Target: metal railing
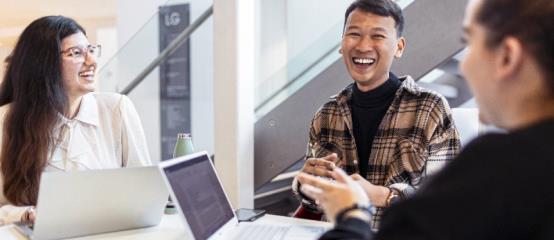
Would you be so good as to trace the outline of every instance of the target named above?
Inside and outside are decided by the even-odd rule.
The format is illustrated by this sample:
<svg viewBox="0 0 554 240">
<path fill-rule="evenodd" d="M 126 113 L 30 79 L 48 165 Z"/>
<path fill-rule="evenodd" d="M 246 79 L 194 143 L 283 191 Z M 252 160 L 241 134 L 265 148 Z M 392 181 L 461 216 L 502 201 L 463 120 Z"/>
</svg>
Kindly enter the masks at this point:
<svg viewBox="0 0 554 240">
<path fill-rule="evenodd" d="M 200 16 L 181 33 L 170 43 L 168 47 L 163 50 L 149 65 L 134 78 L 132 82 L 125 87 L 120 93 L 126 95 L 128 94 L 137 86 L 157 67 L 171 54 L 186 41 L 188 40 L 194 31 L 206 21 L 213 13 L 213 4 Z"/>
</svg>

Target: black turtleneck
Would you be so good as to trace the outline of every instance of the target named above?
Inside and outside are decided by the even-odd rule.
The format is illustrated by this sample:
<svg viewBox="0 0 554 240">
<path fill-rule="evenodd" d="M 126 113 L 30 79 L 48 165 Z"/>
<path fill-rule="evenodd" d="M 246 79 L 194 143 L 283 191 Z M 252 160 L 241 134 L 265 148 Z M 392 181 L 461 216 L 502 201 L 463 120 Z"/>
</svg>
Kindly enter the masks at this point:
<svg viewBox="0 0 554 240">
<path fill-rule="evenodd" d="M 387 81 L 380 86 L 367 92 L 360 91 L 356 84 L 354 84 L 352 98 L 350 103 L 350 107 L 352 111 L 353 129 L 358 155 L 359 174 L 365 177 L 368 170 L 368 163 L 373 141 L 379 126 L 386 112 L 393 100 L 396 92 L 401 84 L 400 80 L 393 74 L 391 72 Z"/>
</svg>

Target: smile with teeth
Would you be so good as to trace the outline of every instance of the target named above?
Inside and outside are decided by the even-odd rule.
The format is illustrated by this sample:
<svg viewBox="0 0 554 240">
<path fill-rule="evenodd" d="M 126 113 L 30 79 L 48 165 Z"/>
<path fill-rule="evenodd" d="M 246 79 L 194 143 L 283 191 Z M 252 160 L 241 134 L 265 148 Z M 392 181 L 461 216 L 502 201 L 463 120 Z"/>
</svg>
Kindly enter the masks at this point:
<svg viewBox="0 0 554 240">
<path fill-rule="evenodd" d="M 375 59 L 371 58 L 357 58 L 356 57 L 352 58 L 352 59 L 355 64 L 365 64 L 370 65 L 374 63 L 375 61 Z"/>
<path fill-rule="evenodd" d="M 89 77 L 94 76 L 94 71 L 92 70 L 88 70 L 90 71 L 84 71 L 79 73 L 79 76 L 82 77 Z"/>
</svg>

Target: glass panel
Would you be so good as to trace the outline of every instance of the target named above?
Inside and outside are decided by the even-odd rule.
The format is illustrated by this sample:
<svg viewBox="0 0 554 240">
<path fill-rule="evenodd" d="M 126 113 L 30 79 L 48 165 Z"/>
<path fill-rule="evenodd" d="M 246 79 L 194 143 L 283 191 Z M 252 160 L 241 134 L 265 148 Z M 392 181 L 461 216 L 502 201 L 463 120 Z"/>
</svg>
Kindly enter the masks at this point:
<svg viewBox="0 0 554 240">
<path fill-rule="evenodd" d="M 181 72 L 188 74 L 190 83 L 185 102 L 181 103 L 182 98 L 176 99 L 175 104 L 167 103 L 171 98 L 162 98 L 160 91 L 160 67 L 156 67 L 129 95 L 135 106 L 141 118 L 146 133 L 150 151 L 153 161 L 158 161 L 169 158 L 167 154 L 162 156 L 162 152 L 172 152 L 171 142 L 175 141 L 177 135 L 165 137 L 166 146 L 159 144 L 165 140 L 162 136 L 163 129 L 184 121 L 188 122 L 190 129 L 179 129 L 180 132 L 191 132 L 194 144 L 197 149 L 213 152 L 213 115 L 212 78 L 211 73 L 213 68 L 211 51 L 212 47 L 213 29 L 210 18 L 191 34 L 188 57 L 184 58 L 171 57 L 166 61 L 188 61 L 188 69 Z M 120 92 L 130 84 L 164 49 L 160 49 L 160 13 L 156 12 L 124 46 L 120 48 L 115 56 L 107 61 L 98 74 L 102 82 L 100 86 L 101 91 L 115 91 Z M 166 2 L 165 6 L 189 3 L 189 23 L 194 22 L 206 9 L 212 5 L 212 1 L 180 0 L 171 0 Z M 167 76 L 181 71 L 177 69 L 169 69 L 171 64 L 166 64 Z M 161 21 L 182 21 L 178 15 Z M 176 96 L 184 90 L 180 89 L 169 95 Z M 174 38 L 179 33 L 170 33 L 170 38 Z M 171 120 L 167 116 L 168 112 L 172 112 Z M 174 76 L 176 81 L 182 76 Z M 179 48 L 172 56 L 180 52 Z M 183 110 L 182 106 L 186 106 L 187 110 Z M 160 116 L 164 111 L 166 116 Z M 164 46 L 169 45 L 169 41 Z"/>
<path fill-rule="evenodd" d="M 341 36 L 342 26 L 342 22 L 336 24 L 306 49 L 292 59 L 287 62 L 286 66 L 281 69 L 267 79 L 261 82 L 256 88 L 255 96 L 256 116 L 258 118 L 264 115 L 299 89 L 342 56 L 338 52 Z"/>
<path fill-rule="evenodd" d="M 156 12 L 134 35 L 124 46 L 122 46 L 112 58 L 106 61 L 99 71 L 99 75 L 102 83 L 99 90 L 111 90 L 115 89 L 118 92 L 122 91 L 128 84 L 158 56 L 161 51 L 159 48 L 159 21 L 158 12 Z M 187 0 L 168 0 L 164 6 L 190 2 Z"/>
</svg>

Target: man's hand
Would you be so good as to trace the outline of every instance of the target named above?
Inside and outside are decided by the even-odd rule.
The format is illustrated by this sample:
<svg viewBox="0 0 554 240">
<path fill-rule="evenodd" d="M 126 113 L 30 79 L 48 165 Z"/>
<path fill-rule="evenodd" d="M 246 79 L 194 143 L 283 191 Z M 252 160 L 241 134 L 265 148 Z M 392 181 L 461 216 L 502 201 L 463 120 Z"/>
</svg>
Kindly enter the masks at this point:
<svg viewBox="0 0 554 240">
<path fill-rule="evenodd" d="M 369 201 L 358 184 L 339 168 L 335 168 L 330 175 L 337 181 L 335 182 L 315 177 L 301 172 L 298 176 L 298 181 L 302 184 L 301 188 L 304 193 L 316 201 L 323 209 L 328 218 L 332 221 L 336 220 L 336 215 L 342 210 L 357 204 L 364 206 L 369 206 Z"/>
<path fill-rule="evenodd" d="M 371 183 L 364 178 L 358 174 L 354 174 L 350 176 L 352 177 L 352 179 L 359 183 L 359 185 L 363 188 L 369 199 L 372 205 L 378 207 L 384 207 L 388 204 L 386 204 L 387 198 L 391 190 L 386 187 L 375 185 Z"/>
<path fill-rule="evenodd" d="M 332 172 L 335 167 L 334 161 L 335 163 L 338 159 L 338 157 L 336 153 L 332 153 L 332 154 L 326 156 L 322 158 L 311 158 L 307 159 L 301 171 L 302 172 L 310 174 L 317 176 L 326 177 L 332 178 Z"/>
</svg>

